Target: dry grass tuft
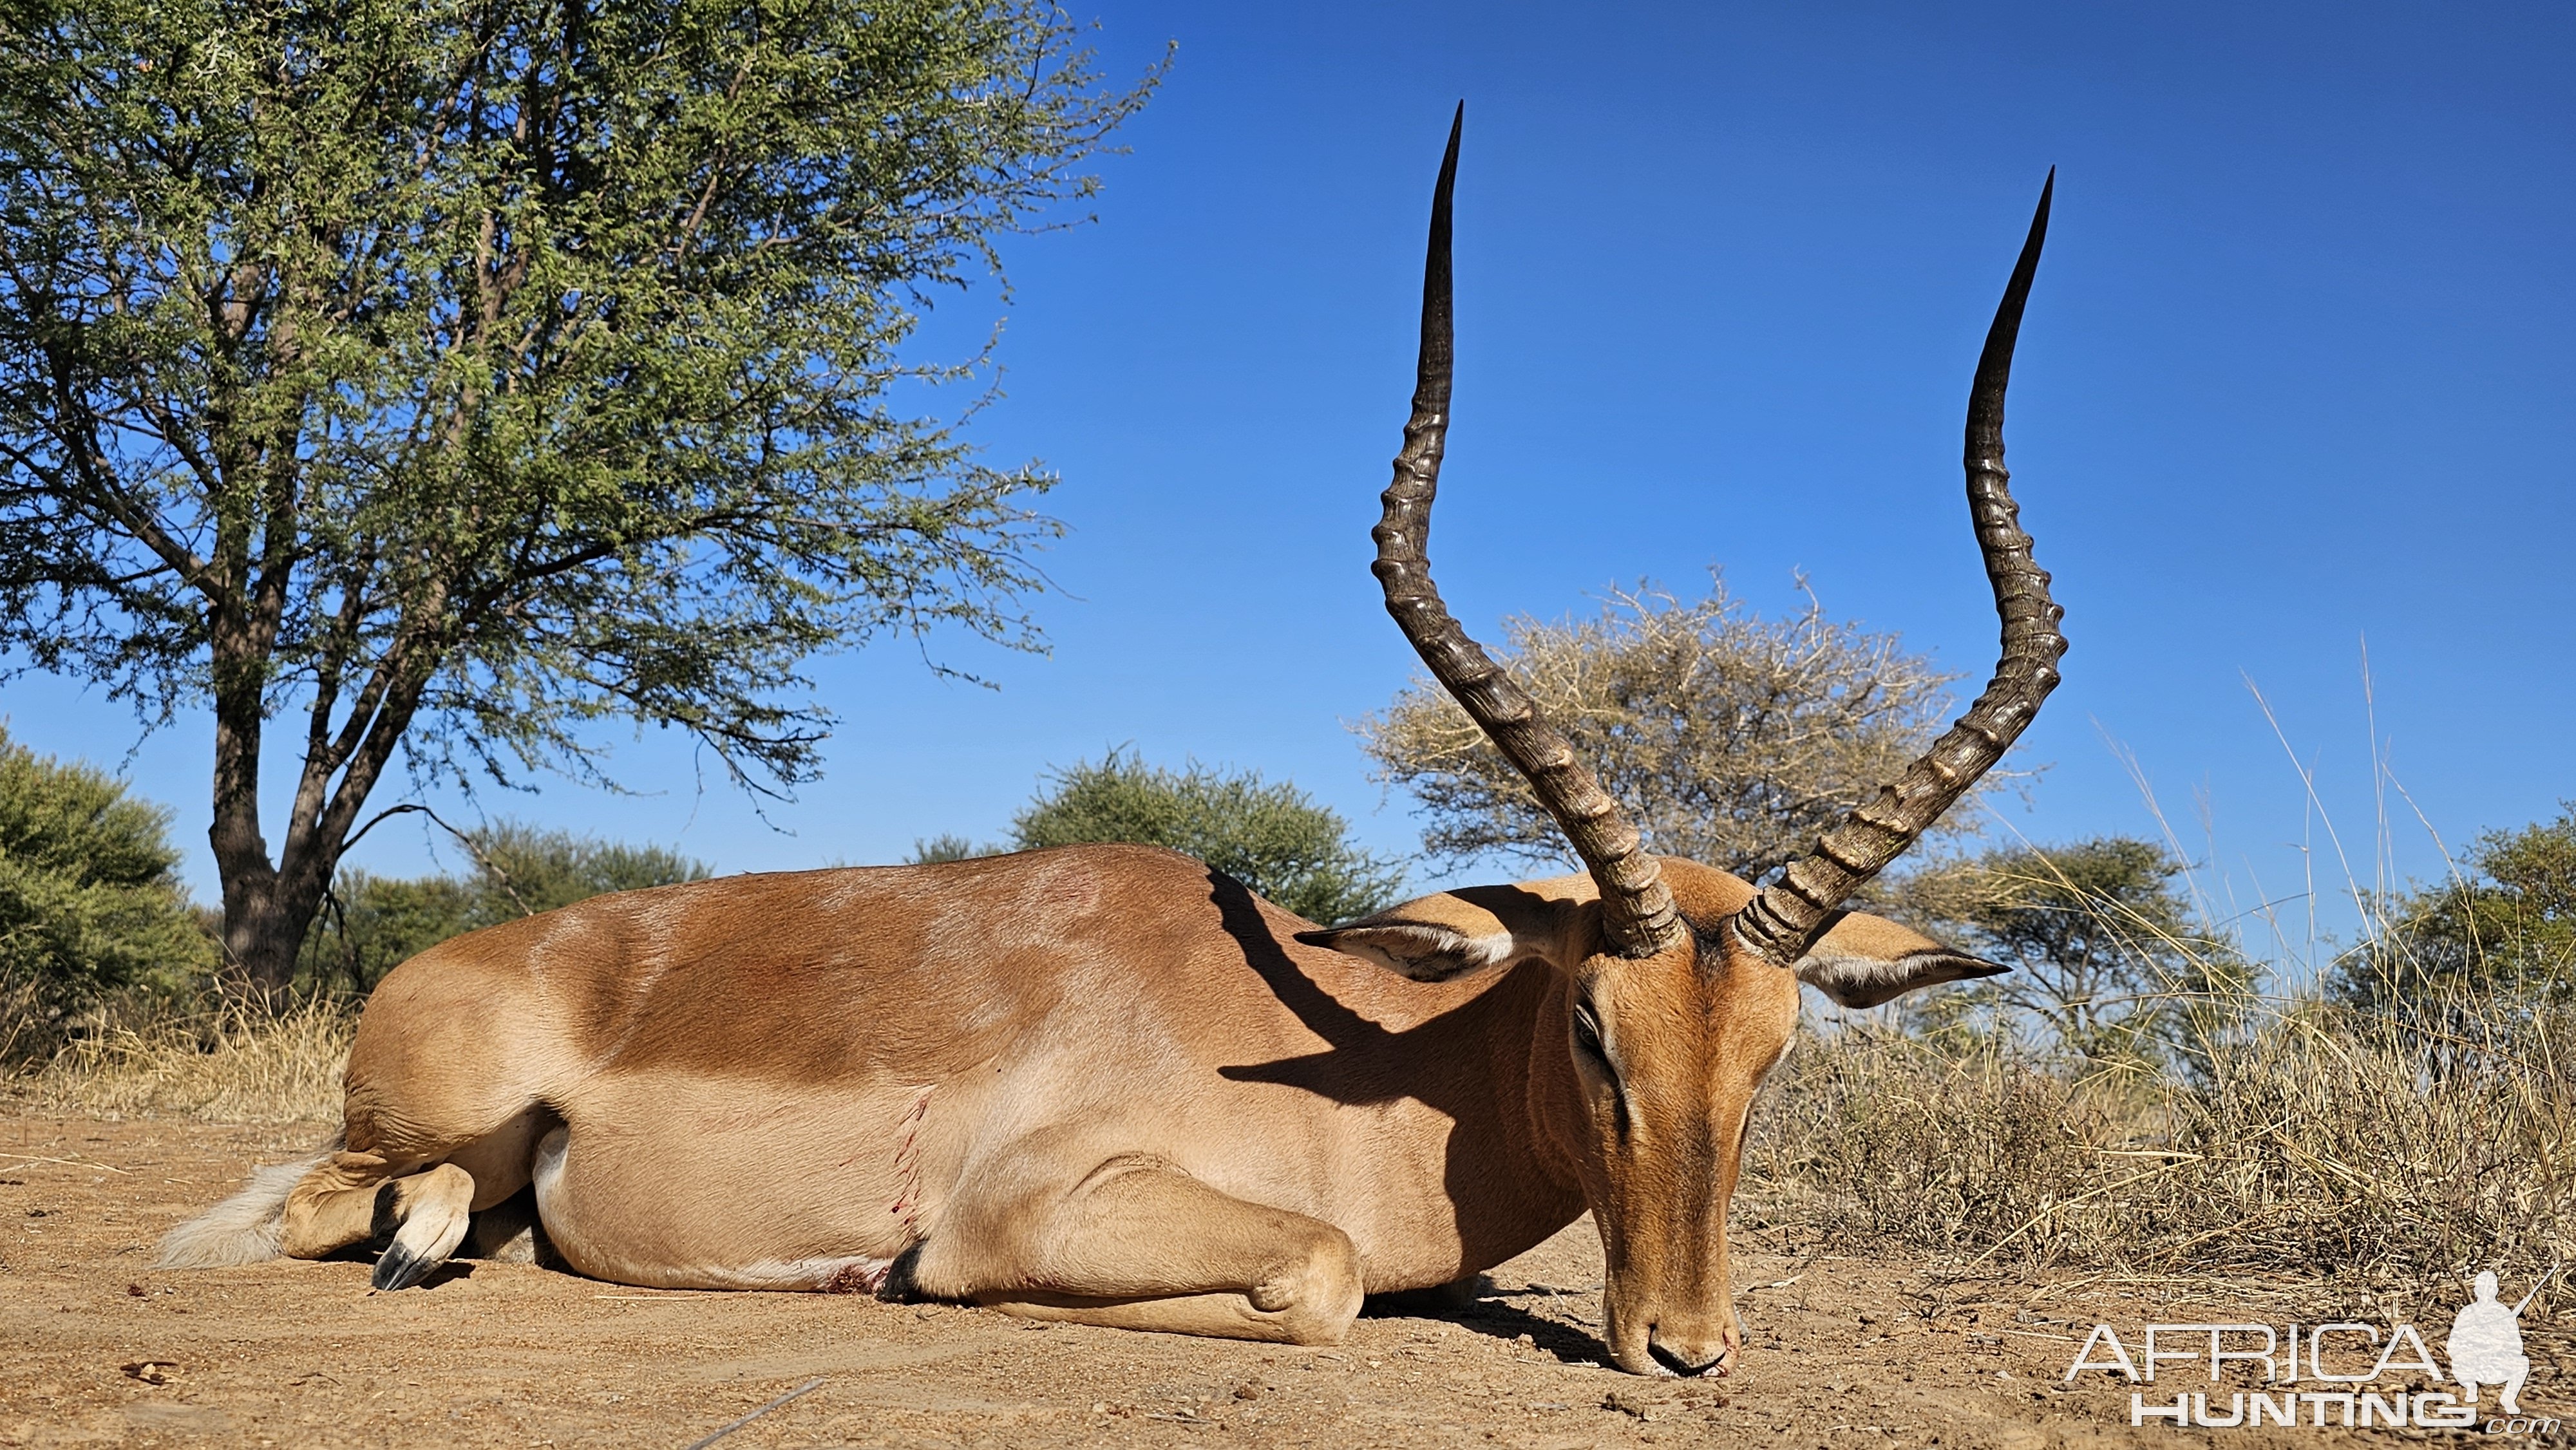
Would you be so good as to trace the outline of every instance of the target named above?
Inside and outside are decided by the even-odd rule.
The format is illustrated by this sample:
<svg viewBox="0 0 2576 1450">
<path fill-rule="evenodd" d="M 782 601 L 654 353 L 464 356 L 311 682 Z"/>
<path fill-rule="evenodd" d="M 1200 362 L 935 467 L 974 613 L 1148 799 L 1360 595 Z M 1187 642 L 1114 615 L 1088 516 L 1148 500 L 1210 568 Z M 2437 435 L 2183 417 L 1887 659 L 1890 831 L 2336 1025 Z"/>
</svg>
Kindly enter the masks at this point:
<svg viewBox="0 0 2576 1450">
<path fill-rule="evenodd" d="M 1770 1081 L 1745 1163 L 1737 1215 L 1811 1234 L 1831 1243 L 1903 1245 L 1934 1254 L 2013 1245 L 2016 1258 L 2041 1263 L 2096 1260 L 2106 1248 L 2100 1150 L 2123 1137 L 2101 1088 L 2049 1072 L 2000 1052 L 1944 1053 L 1918 1037 L 1852 1030 L 1811 1036 L 1796 1047 Z"/>
<path fill-rule="evenodd" d="M 2306 1002 L 2214 1056 L 2208 1084 L 2178 1096 L 2178 1145 L 2198 1155 L 2180 1224 L 2210 1246 L 2193 1261 L 2253 1265 L 2295 1263 L 2380 1277 L 2513 1261 L 2533 1268 L 2576 1258 L 2576 1096 L 2561 1035 L 2573 1022 L 2561 1011 L 2493 1002 L 2468 1019 L 2475 1038 L 2431 1041 L 2354 1009 Z"/>
<path fill-rule="evenodd" d="M 356 1013 L 325 998 L 274 1009 L 230 1001 L 184 1016 L 113 1012 L 44 1061 L 18 1073 L 11 1092 L 23 1108 L 93 1114 L 109 1118 L 166 1115 L 259 1124 L 338 1120 L 342 1105 L 341 1074 L 356 1027 Z"/>
<path fill-rule="evenodd" d="M 2267 1004 L 2242 1028 L 2181 1069 L 2103 1068 L 1991 1046 L 1962 1051 L 1900 1034 L 1850 1029 L 1805 1042 L 1778 1073 L 1746 1163 L 1745 1212 L 1833 1244 L 1903 1244 L 1931 1253 L 2045 1266 L 2305 1273 L 2378 1282 L 2420 1282 L 2470 1265 L 2576 1262 L 2576 1087 L 2558 1039 L 2566 1018 L 2530 1008 L 2487 1007 L 2475 1046 L 2427 1040 L 2353 1009 L 2306 1000 Z"/>
</svg>

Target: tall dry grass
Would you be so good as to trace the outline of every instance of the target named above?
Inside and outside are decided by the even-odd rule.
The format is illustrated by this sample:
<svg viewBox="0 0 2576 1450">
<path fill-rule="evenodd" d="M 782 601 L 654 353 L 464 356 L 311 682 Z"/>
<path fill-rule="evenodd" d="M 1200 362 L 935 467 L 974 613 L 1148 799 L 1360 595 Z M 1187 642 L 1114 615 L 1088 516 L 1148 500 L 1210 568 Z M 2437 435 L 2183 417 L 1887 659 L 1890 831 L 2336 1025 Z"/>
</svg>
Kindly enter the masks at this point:
<svg viewBox="0 0 2576 1450">
<path fill-rule="evenodd" d="M 1777 1075 L 1748 1156 L 1743 1213 L 1845 1246 L 1903 1244 L 1929 1253 L 2019 1264 L 2183 1271 L 2284 1271 L 2404 1282 L 2505 1261 L 2535 1270 L 2576 1259 L 2576 1103 L 2558 1014 L 2495 1008 L 2492 1037 L 2474 1052 L 2430 1052 L 2422 1039 L 2332 1004 L 2311 1000 L 2264 1004 L 2248 1028 L 2184 1070 L 2098 1069 L 1991 1044 L 1962 1052 L 1886 1031 L 1848 1030 L 1803 1043 Z"/>
<path fill-rule="evenodd" d="M 7 1084 L 22 1110 L 78 1112 L 113 1118 L 158 1115 L 258 1124 L 336 1121 L 341 1111 L 341 1073 L 355 1029 L 356 1013 L 338 1000 L 312 999 L 278 1008 L 225 998 L 194 1010 L 174 1012 L 151 1000 L 120 1004 L 100 1012 L 49 1056 L 14 1069 Z"/>
<path fill-rule="evenodd" d="M 2312 909 L 2303 936 L 2278 908 L 2317 896 L 2313 874 L 2297 895 L 2236 910 L 2233 885 L 2184 872 L 2193 920 L 2184 934 L 2134 914 L 2096 922 L 2105 938 L 2131 939 L 2145 956 L 2183 966 L 2164 975 L 2160 1015 L 2184 1030 L 2118 1063 L 2050 1053 L 2025 1029 L 1920 1037 L 1868 1022 L 1809 1036 L 1772 1080 L 1750 1149 L 1741 1212 L 1826 1243 L 1903 1245 L 1958 1259 L 2191 1273 L 2276 1271 L 2377 1284 L 2456 1285 L 2473 1265 L 2538 1277 L 2576 1261 L 2576 1006 L 2558 983 L 2501 991 L 2459 977 L 2441 981 L 2412 959 L 2398 873 L 2392 868 L 2390 797 L 2414 805 L 2374 747 L 2375 857 L 2356 869 L 2305 765 L 2309 826 L 2322 830 L 2357 920 L 2353 941 L 2321 935 Z M 2190 858 L 2134 759 L 2131 772 L 2175 856 Z M 2470 877 L 2424 820 L 2455 889 Z M 2244 970 L 2259 955 L 2275 992 L 2261 996 Z"/>
</svg>

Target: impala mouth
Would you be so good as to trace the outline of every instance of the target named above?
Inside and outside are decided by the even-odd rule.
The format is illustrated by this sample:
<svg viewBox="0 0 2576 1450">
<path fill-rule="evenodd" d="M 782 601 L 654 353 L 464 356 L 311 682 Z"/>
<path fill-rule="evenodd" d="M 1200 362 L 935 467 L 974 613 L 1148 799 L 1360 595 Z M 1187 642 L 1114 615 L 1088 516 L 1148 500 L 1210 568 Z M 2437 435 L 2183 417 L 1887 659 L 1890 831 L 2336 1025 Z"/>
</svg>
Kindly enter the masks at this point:
<svg viewBox="0 0 2576 1450">
<path fill-rule="evenodd" d="M 1718 1379 L 1728 1376 L 1741 1360 L 1741 1326 L 1731 1306 L 1723 1304 L 1706 1313 L 1669 1313 L 1649 1295 L 1646 1307 L 1623 1312 L 1618 1306 L 1615 1283 L 1604 1288 L 1602 1338 L 1612 1363 L 1625 1372 L 1649 1377 Z M 1695 1332 L 1685 1327 L 1694 1323 L 1705 1327 Z"/>
<path fill-rule="evenodd" d="M 1715 1357 L 1702 1364 L 1694 1365 L 1685 1357 L 1649 1337 L 1649 1353 L 1661 1373 L 1677 1378 L 1724 1377 L 1730 1370 L 1730 1353 L 1722 1347 Z"/>
<path fill-rule="evenodd" d="M 1646 1338 L 1648 1355 L 1653 1367 L 1649 1372 L 1676 1378 L 1723 1378 L 1729 1374 L 1734 1364 L 1738 1346 L 1737 1335 L 1722 1332 L 1715 1344 L 1695 1347 L 1679 1346 L 1666 1342 L 1658 1326 L 1649 1326 Z"/>
</svg>

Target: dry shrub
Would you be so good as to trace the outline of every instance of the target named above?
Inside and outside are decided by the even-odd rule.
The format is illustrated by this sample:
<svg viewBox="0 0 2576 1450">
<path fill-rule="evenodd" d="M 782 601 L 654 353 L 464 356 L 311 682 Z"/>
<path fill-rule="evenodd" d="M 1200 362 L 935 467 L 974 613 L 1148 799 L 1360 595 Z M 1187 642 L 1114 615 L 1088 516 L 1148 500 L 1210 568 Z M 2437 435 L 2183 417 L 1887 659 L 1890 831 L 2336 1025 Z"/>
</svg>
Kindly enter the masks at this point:
<svg viewBox="0 0 2576 1450">
<path fill-rule="evenodd" d="M 1818 835 L 1868 800 L 1927 745 L 1950 716 L 1949 676 L 1889 635 L 1830 620 L 1813 597 L 1794 617 L 1766 620 L 1742 606 L 1714 573 L 1706 596 L 1684 601 L 1652 586 L 1608 592 L 1598 615 L 1549 623 L 1525 616 L 1509 619 L 1496 660 L 1628 812 L 1653 849 L 1757 877 L 1807 852 Z M 1542 862 L 1565 860 L 1562 833 L 1524 778 L 1443 687 L 1418 677 L 1385 710 L 1356 722 L 1380 778 L 1420 798 L 1428 855 L 1459 865 L 1490 853 Z M 1958 830 L 1974 813 L 1955 809 L 1935 831 Z"/>
<path fill-rule="evenodd" d="M 1773 1223 L 1815 1233 L 1830 1242 L 1904 1246 L 1935 1253 L 2009 1246 L 2018 1259 L 2091 1261 L 2103 1255 L 2112 1223 L 2100 1190 L 2138 1162 L 2101 1153 L 2121 1137 L 2105 1085 L 2054 1073 L 2010 1052 L 1980 1048 L 1958 1053 L 1900 1034 L 1848 1029 L 1802 1042 L 1776 1074 L 1745 1162 L 1744 1204 Z"/>
<path fill-rule="evenodd" d="M 331 999 L 312 999 L 277 1008 L 230 1000 L 180 1016 L 111 1009 L 47 1060 L 19 1074 L 11 1092 L 25 1107 L 117 1117 L 172 1115 L 242 1123 L 336 1121 L 342 1106 L 341 1075 L 358 1020 L 354 1011 Z"/>
<path fill-rule="evenodd" d="M 2476 1043 L 2432 1042 L 2353 1009 L 2304 1000 L 2271 1004 L 2184 1069 L 2111 1070 L 1985 1046 L 1963 1051 L 1893 1034 L 1847 1028 L 1804 1043 L 1777 1074 L 1746 1162 L 1746 1206 L 1775 1224 L 1845 1245 L 1889 1245 L 2026 1264 L 2145 1269 L 2286 1271 L 2407 1281 L 2505 1261 L 2535 1269 L 2576 1255 L 2576 1098 L 2557 1039 L 2565 1019 L 2526 1007 L 2486 1006 Z"/>
</svg>

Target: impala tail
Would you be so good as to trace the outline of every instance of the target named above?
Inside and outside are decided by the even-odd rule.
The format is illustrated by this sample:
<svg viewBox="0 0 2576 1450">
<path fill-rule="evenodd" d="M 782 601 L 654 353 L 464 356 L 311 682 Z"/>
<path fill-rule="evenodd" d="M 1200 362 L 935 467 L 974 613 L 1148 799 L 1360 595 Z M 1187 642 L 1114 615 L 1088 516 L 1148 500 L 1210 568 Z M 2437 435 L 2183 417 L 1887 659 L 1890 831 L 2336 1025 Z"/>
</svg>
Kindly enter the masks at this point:
<svg viewBox="0 0 2576 1450">
<path fill-rule="evenodd" d="M 344 1135 L 338 1134 L 306 1159 L 255 1168 L 248 1182 L 239 1192 L 169 1231 L 159 1245 L 151 1267 L 158 1269 L 194 1269 L 239 1266 L 267 1261 L 282 1255 L 283 1219 L 288 1198 L 299 1180 L 341 1148 Z"/>
</svg>

